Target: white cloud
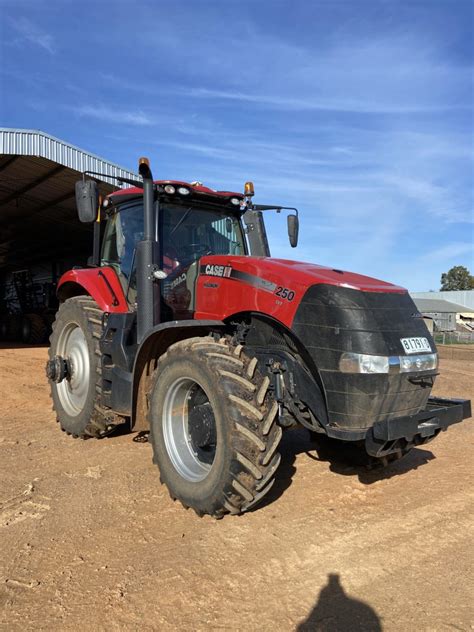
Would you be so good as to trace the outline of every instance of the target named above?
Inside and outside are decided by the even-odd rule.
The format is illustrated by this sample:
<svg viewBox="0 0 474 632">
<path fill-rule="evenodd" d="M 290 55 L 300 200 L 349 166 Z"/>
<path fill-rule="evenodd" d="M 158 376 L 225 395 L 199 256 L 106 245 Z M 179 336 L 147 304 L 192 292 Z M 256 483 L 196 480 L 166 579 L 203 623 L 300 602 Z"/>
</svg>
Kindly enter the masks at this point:
<svg viewBox="0 0 474 632">
<path fill-rule="evenodd" d="M 103 105 L 84 105 L 80 106 L 67 107 L 80 116 L 98 119 L 105 122 L 112 123 L 137 125 L 138 126 L 146 126 L 153 125 L 154 120 L 140 110 L 131 109 L 127 110 L 116 109 Z"/>
<path fill-rule="evenodd" d="M 213 36 L 201 40 L 198 46 L 181 46 L 189 31 L 192 40 L 195 26 L 184 21 L 180 31 L 169 31 L 160 38 L 145 38 L 146 44 L 165 60 L 172 50 L 173 63 L 180 68 L 181 94 L 219 104 L 239 103 L 287 111 L 308 111 L 391 114 L 437 113 L 470 109 L 472 68 L 467 65 L 457 65 L 441 52 L 436 41 L 420 37 L 419 33 L 390 32 L 368 37 L 350 32 L 346 38 L 340 29 L 318 42 L 286 40 L 271 34 L 271 30 L 248 29 L 245 37 L 237 37 L 224 30 L 215 28 Z"/>
<path fill-rule="evenodd" d="M 449 262 L 465 255 L 471 255 L 471 259 L 474 265 L 474 244 L 472 240 L 470 243 L 466 242 L 454 242 L 446 244 L 438 248 L 432 250 L 426 253 L 419 258 L 420 261 L 428 263 L 429 262 Z"/>
<path fill-rule="evenodd" d="M 11 23 L 14 29 L 20 34 L 21 38 L 45 50 L 52 55 L 56 52 L 53 36 L 39 27 L 27 18 L 23 17 L 16 19 L 12 19 Z"/>
<path fill-rule="evenodd" d="M 348 96 L 342 97 L 333 97 L 325 98 L 316 94 L 312 96 L 289 97 L 280 95 L 247 93 L 237 91 L 219 90 L 204 88 L 194 88 L 182 93 L 194 98 L 218 99 L 247 102 L 284 110 L 306 110 L 361 113 L 398 114 L 410 114 L 428 112 L 442 112 L 448 109 L 466 109 L 464 105 L 437 105 L 420 102 L 409 103 L 401 101 L 384 101 L 377 99 L 359 99 Z"/>
</svg>

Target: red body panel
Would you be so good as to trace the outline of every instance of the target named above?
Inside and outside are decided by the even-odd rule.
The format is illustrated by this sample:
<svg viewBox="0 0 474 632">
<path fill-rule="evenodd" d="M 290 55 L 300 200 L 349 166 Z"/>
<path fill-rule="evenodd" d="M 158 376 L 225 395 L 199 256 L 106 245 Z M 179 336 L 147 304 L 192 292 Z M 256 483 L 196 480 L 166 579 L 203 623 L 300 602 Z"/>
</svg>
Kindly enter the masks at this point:
<svg viewBox="0 0 474 632">
<path fill-rule="evenodd" d="M 350 288 L 366 292 L 406 293 L 405 289 L 382 281 L 354 273 L 339 271 L 317 265 L 286 260 L 261 257 L 227 256 L 206 256 L 201 259 L 200 266 L 203 272 L 198 276 L 195 319 L 210 319 L 223 320 L 237 313 L 250 311 L 268 314 L 289 327 L 291 326 L 295 313 L 304 294 L 309 287 L 316 284 L 326 284 Z M 235 278 L 223 276 L 217 276 L 214 272 L 216 268 L 207 268 L 211 275 L 205 273 L 207 266 L 223 266 L 233 271 L 228 274 L 237 275 L 244 273 L 249 278 Z M 290 301 L 281 294 L 277 295 L 278 287 L 295 293 Z M 267 287 L 261 287 L 260 279 L 268 282 Z"/>
<path fill-rule="evenodd" d="M 110 267 L 99 267 L 101 268 L 77 269 L 69 270 L 60 278 L 57 290 L 69 283 L 74 283 L 79 285 L 85 289 L 94 299 L 102 310 L 109 312 L 122 313 L 130 311 L 120 282 L 114 269 Z"/>
<path fill-rule="evenodd" d="M 406 293 L 405 289 L 376 279 L 348 272 L 337 271 L 318 265 L 285 260 L 261 257 L 212 255 L 201 258 L 200 263 L 201 272 L 197 278 L 195 319 L 225 320 L 234 314 L 242 312 L 259 312 L 269 315 L 289 327 L 291 326 L 295 313 L 304 294 L 309 287 L 318 283 L 346 287 L 366 292 Z M 89 293 L 103 310 L 107 312 L 124 313 L 130 311 L 120 282 L 114 269 L 110 267 L 70 270 L 63 275 L 58 284 L 58 290 L 68 283 L 78 284 Z M 219 272 L 225 267 L 234 277 L 219 276 L 215 271 Z M 277 293 L 279 288 L 292 292 L 289 298 Z"/>
</svg>

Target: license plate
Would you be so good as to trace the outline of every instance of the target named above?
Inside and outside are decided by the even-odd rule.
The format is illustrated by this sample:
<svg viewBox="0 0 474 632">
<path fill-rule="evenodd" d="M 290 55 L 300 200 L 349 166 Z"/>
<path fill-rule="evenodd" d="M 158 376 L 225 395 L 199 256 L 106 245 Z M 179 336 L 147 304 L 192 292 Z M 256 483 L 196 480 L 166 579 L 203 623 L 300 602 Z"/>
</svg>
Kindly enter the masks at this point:
<svg viewBox="0 0 474 632">
<path fill-rule="evenodd" d="M 426 337 L 411 337 L 400 339 L 402 345 L 404 349 L 406 354 L 410 354 L 422 352 L 431 352 L 432 350 L 429 342 Z"/>
</svg>

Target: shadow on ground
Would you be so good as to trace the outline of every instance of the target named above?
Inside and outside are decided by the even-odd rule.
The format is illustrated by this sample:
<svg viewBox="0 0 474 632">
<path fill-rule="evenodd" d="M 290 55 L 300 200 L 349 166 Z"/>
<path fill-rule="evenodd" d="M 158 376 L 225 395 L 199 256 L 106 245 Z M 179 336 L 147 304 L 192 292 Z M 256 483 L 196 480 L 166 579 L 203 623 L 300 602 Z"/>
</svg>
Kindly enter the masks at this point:
<svg viewBox="0 0 474 632">
<path fill-rule="evenodd" d="M 49 343 L 35 344 L 28 344 L 20 342 L 16 342 L 0 341 L 0 350 L 8 350 L 31 349 L 38 349 L 42 348 L 46 349 L 49 347 Z M 46 363 L 46 357 L 45 359 L 45 365 Z"/>
<path fill-rule="evenodd" d="M 328 438 L 324 435 L 313 435 L 310 440 L 310 449 L 308 456 L 318 461 L 329 462 L 330 471 L 347 476 L 357 476 L 361 483 L 369 485 L 378 481 L 405 474 L 409 471 L 417 469 L 435 458 L 431 451 L 414 447 L 409 453 L 387 465 L 383 465 L 381 461 L 369 457 L 365 451 L 364 447 L 350 442 L 344 442 Z"/>
<path fill-rule="evenodd" d="M 329 574 L 327 584 L 321 590 L 317 602 L 305 621 L 296 628 L 298 632 L 382 632 L 381 620 L 374 609 L 365 603 L 347 595 L 342 585 L 338 574 Z"/>
<path fill-rule="evenodd" d="M 298 454 L 305 453 L 308 457 L 317 461 L 328 462 L 330 471 L 345 476 L 355 476 L 364 484 L 369 485 L 381 480 L 399 476 L 426 464 L 436 457 L 429 451 L 415 447 L 407 455 L 385 467 L 369 462 L 368 456 L 363 449 L 349 443 L 330 439 L 324 435 L 315 435 L 302 428 L 298 428 L 285 433 L 280 445 L 281 463 L 277 471 L 274 485 L 262 502 L 256 506 L 255 510 L 270 504 L 279 498 L 291 484 L 296 468 L 294 464 Z"/>
<path fill-rule="evenodd" d="M 435 457 L 430 451 L 418 448 L 412 449 L 406 456 L 384 467 L 373 463 L 363 449 L 351 443 L 334 440 L 322 435 L 316 435 L 303 428 L 299 428 L 284 433 L 280 446 L 281 462 L 276 474 L 273 487 L 260 503 L 249 511 L 257 510 L 274 502 L 291 486 L 293 477 L 296 472 L 295 461 L 298 454 L 305 453 L 309 459 L 322 462 L 328 462 L 330 471 L 345 476 L 355 476 L 364 484 L 369 485 L 381 480 L 399 476 L 426 464 Z M 134 433 L 130 430 L 129 424 L 125 423 L 117 427 L 106 439 L 111 440 L 126 435 L 131 435 L 131 441 L 138 443 L 148 443 L 149 431 Z"/>
</svg>

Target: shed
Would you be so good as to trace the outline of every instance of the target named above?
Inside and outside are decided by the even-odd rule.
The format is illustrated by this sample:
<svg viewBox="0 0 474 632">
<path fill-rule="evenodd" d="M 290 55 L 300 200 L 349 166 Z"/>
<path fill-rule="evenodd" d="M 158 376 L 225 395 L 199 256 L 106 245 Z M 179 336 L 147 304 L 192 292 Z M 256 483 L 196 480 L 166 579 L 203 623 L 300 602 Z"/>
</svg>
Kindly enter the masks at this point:
<svg viewBox="0 0 474 632">
<path fill-rule="evenodd" d="M 86 265 L 88 256 L 92 253 L 92 227 L 78 222 L 75 205 L 75 183 L 85 171 L 94 171 L 101 175 L 93 176 L 99 184 L 100 194 L 105 195 L 119 188 L 114 176 L 137 179 L 136 174 L 120 166 L 41 131 L 35 130 L 0 128 L 0 315 L 12 314 L 20 316 L 26 312 L 37 312 L 54 307 L 55 285 L 62 272 L 74 265 Z"/>
<path fill-rule="evenodd" d="M 457 328 L 458 316 L 462 314 L 466 314 L 466 307 L 447 301 L 439 299 L 429 299 L 412 297 L 418 309 L 423 316 L 432 318 L 434 322 L 436 330 L 441 331 L 455 331 Z"/>
</svg>

